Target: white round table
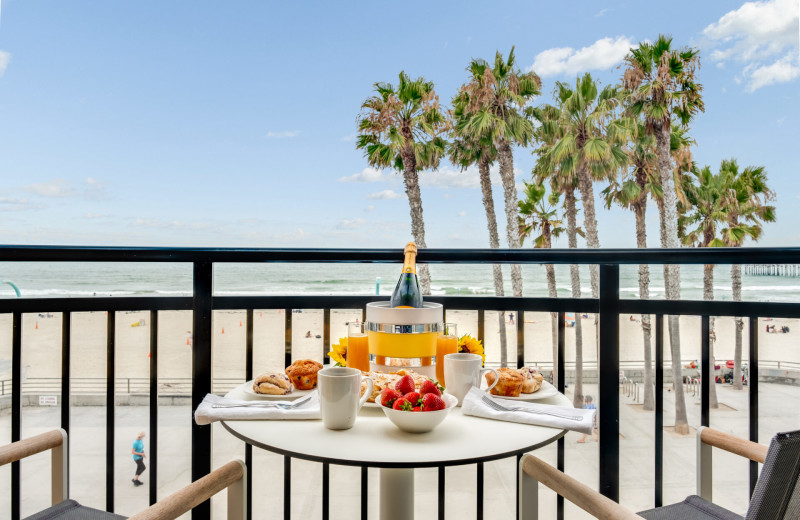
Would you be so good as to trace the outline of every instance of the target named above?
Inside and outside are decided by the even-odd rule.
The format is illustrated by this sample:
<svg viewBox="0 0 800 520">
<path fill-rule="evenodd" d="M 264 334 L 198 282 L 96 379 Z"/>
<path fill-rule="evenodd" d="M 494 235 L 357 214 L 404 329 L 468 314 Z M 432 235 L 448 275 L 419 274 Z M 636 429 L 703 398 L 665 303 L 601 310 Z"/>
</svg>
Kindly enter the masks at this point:
<svg viewBox="0 0 800 520">
<path fill-rule="evenodd" d="M 463 415 L 460 407 L 453 409 L 439 426 L 431 432 L 420 434 L 405 433 L 394 426 L 380 409 L 365 406 L 361 410 L 353 428 L 349 430 L 337 431 L 326 429 L 320 420 L 304 421 L 222 421 L 223 425 L 230 433 L 249 444 L 273 452 L 301 459 L 332 464 L 381 468 L 380 520 L 388 520 L 413 518 L 413 468 L 461 465 L 496 460 L 535 450 L 565 436 L 565 430 L 492 420 Z M 571 401 L 562 393 L 536 402 L 572 407 Z M 240 387 L 229 392 L 225 397 L 244 400 L 251 399 Z"/>
</svg>

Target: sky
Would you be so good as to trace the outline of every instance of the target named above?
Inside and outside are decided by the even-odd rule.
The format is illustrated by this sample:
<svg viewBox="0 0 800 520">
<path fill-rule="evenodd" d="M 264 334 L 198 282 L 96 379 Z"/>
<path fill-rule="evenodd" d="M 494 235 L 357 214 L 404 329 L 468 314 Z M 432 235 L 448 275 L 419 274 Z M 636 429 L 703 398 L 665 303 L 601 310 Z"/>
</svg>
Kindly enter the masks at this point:
<svg viewBox="0 0 800 520">
<path fill-rule="evenodd" d="M 735 157 L 741 165 L 764 165 L 775 193 L 778 222 L 767 226 L 760 246 L 799 246 L 800 192 L 797 152 L 800 141 L 800 76 L 798 0 L 704 2 L 677 0 L 655 12 L 649 2 L 566 1 L 562 2 L 246 2 L 118 2 L 6 0 L 0 4 L 0 243 L 131 246 L 287 247 L 400 247 L 411 238 L 408 202 L 398 174 L 371 169 L 354 141 L 361 103 L 372 94 L 374 82 L 395 82 L 400 71 L 432 81 L 444 105 L 467 79 L 465 68 L 472 58 L 490 59 L 515 47 L 520 70 L 533 70 L 543 78 L 542 94 L 532 104 L 551 102 L 555 81 L 571 81 L 588 70 L 605 85 L 619 82 L 623 57 L 636 43 L 670 33 L 676 45 L 700 48 L 706 111 L 691 126 L 696 162 L 717 168 L 722 159 Z M 488 235 L 476 170 L 460 171 L 445 161 L 436 172 L 420 172 L 427 247 L 487 247 Z M 597 209 L 601 247 L 635 247 L 634 218 L 629 211 Z M 513 155 L 519 183 L 528 179 L 535 160 L 530 149 L 516 148 Z M 649 243 L 657 247 L 657 213 L 653 204 L 648 215 Z M 502 190 L 494 186 L 501 234 L 504 238 Z"/>
</svg>

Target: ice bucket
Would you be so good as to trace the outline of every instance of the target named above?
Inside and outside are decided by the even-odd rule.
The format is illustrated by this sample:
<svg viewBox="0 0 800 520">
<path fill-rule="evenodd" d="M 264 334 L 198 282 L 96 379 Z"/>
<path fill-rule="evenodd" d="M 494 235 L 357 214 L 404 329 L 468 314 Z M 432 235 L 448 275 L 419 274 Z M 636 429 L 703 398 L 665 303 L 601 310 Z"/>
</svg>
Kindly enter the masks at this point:
<svg viewBox="0 0 800 520">
<path fill-rule="evenodd" d="M 435 362 L 437 338 L 443 325 L 443 306 L 437 303 L 425 302 L 422 308 L 392 308 L 388 301 L 367 303 L 365 328 L 368 336 L 371 371 L 393 372 L 401 368 L 408 368 L 428 377 L 435 378 Z"/>
</svg>

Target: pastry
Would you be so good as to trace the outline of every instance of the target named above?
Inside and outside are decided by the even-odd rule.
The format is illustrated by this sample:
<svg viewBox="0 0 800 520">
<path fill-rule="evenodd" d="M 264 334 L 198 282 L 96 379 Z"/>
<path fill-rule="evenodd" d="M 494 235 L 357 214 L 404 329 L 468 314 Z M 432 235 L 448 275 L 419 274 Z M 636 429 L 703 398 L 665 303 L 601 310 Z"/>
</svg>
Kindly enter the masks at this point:
<svg viewBox="0 0 800 520">
<path fill-rule="evenodd" d="M 499 378 L 498 383 L 489 391 L 493 395 L 512 397 L 517 397 L 520 395 L 525 378 L 517 369 L 505 367 L 497 369 Z M 488 385 L 492 385 L 495 380 L 495 375 L 491 372 L 487 372 L 485 375 Z"/>
<path fill-rule="evenodd" d="M 280 372 L 267 372 L 255 377 L 253 384 L 253 391 L 258 394 L 283 395 L 290 393 L 292 388 L 290 381 L 288 376 Z"/>
<path fill-rule="evenodd" d="M 317 372 L 324 366 L 316 361 L 307 359 L 298 360 L 291 364 L 285 371 L 295 388 L 299 390 L 309 390 L 317 387 Z"/>
<path fill-rule="evenodd" d="M 542 387 L 543 377 L 536 368 L 530 367 L 523 367 L 518 371 L 525 377 L 522 388 L 522 393 L 528 394 L 537 392 Z"/>
<path fill-rule="evenodd" d="M 401 369 L 395 372 L 370 372 L 366 374 L 372 379 L 374 384 L 372 394 L 368 397 L 367 402 L 375 402 L 383 389 L 387 387 L 394 388 L 394 384 L 404 375 L 410 375 L 414 381 L 416 389 L 419 389 L 421 385 L 427 378 L 409 369 Z M 362 380 L 361 389 L 361 394 L 365 393 L 367 386 L 366 381 Z"/>
</svg>

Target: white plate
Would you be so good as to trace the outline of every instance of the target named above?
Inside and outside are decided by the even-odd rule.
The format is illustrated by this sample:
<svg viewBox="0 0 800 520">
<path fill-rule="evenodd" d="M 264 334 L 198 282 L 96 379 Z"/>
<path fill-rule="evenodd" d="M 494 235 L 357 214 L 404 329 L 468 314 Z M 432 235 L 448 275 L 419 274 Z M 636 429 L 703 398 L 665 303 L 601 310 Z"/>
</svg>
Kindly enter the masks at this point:
<svg viewBox="0 0 800 520">
<path fill-rule="evenodd" d="M 546 398 L 554 396 L 559 393 L 556 387 L 544 380 L 540 389 L 536 392 L 527 394 L 522 392 L 519 397 L 501 396 L 494 396 L 496 397 L 504 399 L 526 401 L 532 401 Z M 481 389 L 485 391 L 488 386 L 485 380 L 482 382 Z"/>
<path fill-rule="evenodd" d="M 291 392 L 283 395 L 263 394 L 256 393 L 253 389 L 253 379 L 242 385 L 242 390 L 247 394 L 258 399 L 269 400 L 294 400 L 307 395 L 316 389 L 308 390 L 300 390 L 293 388 Z"/>
</svg>

